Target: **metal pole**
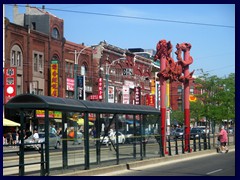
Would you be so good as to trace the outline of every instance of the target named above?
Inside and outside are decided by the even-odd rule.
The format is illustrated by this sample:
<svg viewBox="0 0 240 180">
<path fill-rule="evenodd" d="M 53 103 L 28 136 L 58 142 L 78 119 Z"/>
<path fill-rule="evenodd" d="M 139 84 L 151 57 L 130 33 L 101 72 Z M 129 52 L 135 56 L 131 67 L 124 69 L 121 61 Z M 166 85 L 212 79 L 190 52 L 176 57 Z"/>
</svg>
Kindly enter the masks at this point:
<svg viewBox="0 0 240 180">
<path fill-rule="evenodd" d="M 77 100 L 79 99 L 78 94 L 78 89 L 77 78 L 78 62 L 77 52 L 75 49 L 74 53 L 75 57 L 74 70 L 74 99 L 78 99 Z M 74 121 L 73 123 L 74 127 L 74 138 L 73 145 L 76 144 L 77 144 L 77 127 L 78 129 L 77 125 L 77 122 Z"/>
<path fill-rule="evenodd" d="M 124 60 L 127 58 L 123 57 L 125 58 L 119 58 L 111 62 L 111 64 L 106 64 L 106 74 L 105 75 L 106 83 L 105 98 L 105 102 L 109 103 L 108 102 L 108 95 L 109 81 L 109 72 L 111 65 L 113 65 L 116 61 L 120 60 Z M 125 54 L 124 55 L 125 57 Z"/>
<path fill-rule="evenodd" d="M 62 114 L 62 140 L 63 138 L 62 143 L 62 159 L 63 169 L 67 169 L 68 167 L 68 155 L 67 150 L 68 152 L 67 140 L 68 142 L 67 137 L 67 126 L 66 128 L 67 120 L 67 115 L 66 111 L 63 111 Z"/>
<path fill-rule="evenodd" d="M 85 154 L 84 158 L 85 162 L 85 170 L 88 170 L 90 167 L 90 163 L 89 148 L 89 131 L 88 133 L 89 127 L 89 123 L 88 114 L 86 111 L 84 114 L 84 146 Z"/>
<path fill-rule="evenodd" d="M 21 125 L 20 128 L 21 132 L 20 137 L 21 144 L 20 145 L 20 150 L 19 165 L 19 176 L 24 176 L 25 174 L 24 156 L 24 136 L 23 129 L 26 127 L 23 127 L 24 123 L 24 113 L 21 109 L 20 114 L 20 121 Z"/>
<path fill-rule="evenodd" d="M 75 57 L 75 59 L 74 63 L 75 61 L 74 66 L 74 98 L 77 99 L 78 99 L 78 95 L 77 80 L 77 75 L 78 65 L 77 56 L 77 52 L 75 49 L 74 53 Z"/>
<path fill-rule="evenodd" d="M 109 84 L 108 82 L 109 80 L 109 75 L 107 72 L 105 78 L 106 76 L 106 84 L 105 97 L 105 102 L 109 103 L 108 102 L 108 90 L 109 86 L 108 88 Z M 110 68 L 110 67 L 109 66 L 109 68 Z"/>
</svg>

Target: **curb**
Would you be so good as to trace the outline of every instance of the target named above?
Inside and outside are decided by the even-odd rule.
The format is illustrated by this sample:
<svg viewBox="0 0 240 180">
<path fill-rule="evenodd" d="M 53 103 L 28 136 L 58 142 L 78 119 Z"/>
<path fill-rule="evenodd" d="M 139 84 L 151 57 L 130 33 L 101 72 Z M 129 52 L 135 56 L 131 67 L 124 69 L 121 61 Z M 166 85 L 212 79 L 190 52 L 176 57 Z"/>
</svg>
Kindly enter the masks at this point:
<svg viewBox="0 0 240 180">
<path fill-rule="evenodd" d="M 211 154 L 216 154 L 216 149 L 211 149 L 209 150 L 205 150 L 194 152 L 189 153 L 187 152 L 184 154 L 175 155 L 171 156 L 159 157 L 153 159 L 149 159 L 135 162 L 131 162 L 124 164 L 117 165 L 113 165 L 108 167 L 101 167 L 93 169 L 85 170 L 81 170 L 73 172 L 66 173 L 55 175 L 58 176 L 89 176 L 100 175 L 100 176 L 105 174 L 124 170 L 128 170 L 132 168 L 135 168 L 143 166 L 152 165 L 160 163 L 169 162 L 175 160 L 183 160 L 187 158 L 194 157 L 202 155 Z M 235 150 L 235 146 L 233 147 L 229 147 L 229 149 L 230 151 Z"/>
</svg>

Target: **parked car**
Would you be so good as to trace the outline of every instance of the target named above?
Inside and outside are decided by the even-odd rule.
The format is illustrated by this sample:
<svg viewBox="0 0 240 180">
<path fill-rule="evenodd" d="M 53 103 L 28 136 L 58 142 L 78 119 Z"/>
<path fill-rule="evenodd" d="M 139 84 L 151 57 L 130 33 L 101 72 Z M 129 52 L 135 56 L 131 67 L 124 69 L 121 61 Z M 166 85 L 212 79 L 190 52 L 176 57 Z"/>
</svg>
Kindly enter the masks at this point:
<svg viewBox="0 0 240 180">
<path fill-rule="evenodd" d="M 196 140 L 197 138 L 198 140 L 199 136 L 202 138 L 204 138 L 206 134 L 204 130 L 201 128 L 192 128 L 190 131 L 190 139 L 194 139 L 194 135 Z"/>
<path fill-rule="evenodd" d="M 49 133 L 49 148 L 52 147 L 54 147 L 56 149 L 61 145 L 60 141 L 61 142 L 60 138 L 57 134 Z M 24 140 L 24 144 L 26 143 L 28 144 L 23 147 L 26 149 L 37 149 L 35 150 L 41 149 L 41 144 L 30 144 L 32 143 L 36 143 L 33 139 L 33 135 L 30 136 L 26 139 Z M 43 132 L 38 132 L 39 136 L 38 143 L 44 143 L 45 141 L 45 133 Z M 43 144 L 43 148 L 45 148 L 45 144 Z"/>
<path fill-rule="evenodd" d="M 124 135 L 120 132 L 118 132 L 118 143 L 123 144 L 124 144 L 126 140 L 125 135 Z M 109 141 L 109 137 L 107 136 L 104 137 L 104 135 L 101 135 L 100 138 L 100 142 L 103 144 L 107 144 L 111 141 Z M 112 135 L 111 142 L 112 140 L 115 145 L 116 143 L 116 132 L 113 132 L 113 137 Z"/>
<path fill-rule="evenodd" d="M 174 134 L 175 138 L 181 138 L 184 134 L 184 129 L 182 128 L 178 128 L 176 129 Z"/>
<path fill-rule="evenodd" d="M 194 127 L 197 128 L 201 129 L 205 132 L 203 133 L 209 133 L 210 132 L 209 128 L 208 128 L 204 126 L 196 126 L 198 127 Z"/>
</svg>

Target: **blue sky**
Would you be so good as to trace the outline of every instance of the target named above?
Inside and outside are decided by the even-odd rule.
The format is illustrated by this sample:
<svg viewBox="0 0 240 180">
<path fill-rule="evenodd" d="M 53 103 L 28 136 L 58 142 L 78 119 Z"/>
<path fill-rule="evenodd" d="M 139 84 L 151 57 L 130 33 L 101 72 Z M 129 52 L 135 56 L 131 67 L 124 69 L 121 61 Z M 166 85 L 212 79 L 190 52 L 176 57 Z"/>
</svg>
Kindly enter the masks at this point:
<svg viewBox="0 0 240 180">
<path fill-rule="evenodd" d="M 190 53 L 194 60 L 193 64 L 190 67 L 190 71 L 195 70 L 195 75 L 201 75 L 199 69 L 203 69 L 204 72 L 208 72 L 211 75 L 216 75 L 219 77 L 223 77 L 235 72 L 235 5 L 233 4 L 151 4 L 29 4 L 40 8 L 44 5 L 46 10 L 51 13 L 64 20 L 64 35 L 67 40 L 77 43 L 85 42 L 85 45 L 92 45 L 104 40 L 108 43 L 124 49 L 133 48 L 155 49 L 159 40 L 165 39 L 171 42 L 174 48 L 173 51 L 177 51 L 175 47 L 177 43 L 187 42 L 193 44 Z M 13 6 L 5 5 L 5 16 L 12 20 L 13 10 Z M 126 18 L 113 16 L 99 15 L 98 14 L 116 15 L 121 16 L 147 18 L 156 20 L 148 20 L 132 18 Z M 19 13 L 25 13 L 25 4 L 19 4 Z M 175 53 L 174 58 L 176 62 Z"/>
</svg>

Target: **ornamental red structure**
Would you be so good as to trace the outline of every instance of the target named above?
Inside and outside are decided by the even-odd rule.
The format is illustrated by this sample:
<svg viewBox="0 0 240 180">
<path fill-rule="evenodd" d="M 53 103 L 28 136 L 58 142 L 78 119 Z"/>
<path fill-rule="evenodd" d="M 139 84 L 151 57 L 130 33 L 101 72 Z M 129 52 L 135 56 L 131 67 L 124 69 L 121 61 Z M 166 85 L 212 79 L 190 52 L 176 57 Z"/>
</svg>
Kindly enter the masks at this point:
<svg viewBox="0 0 240 180">
<path fill-rule="evenodd" d="M 185 151 L 189 150 L 190 140 L 189 135 L 190 137 L 190 118 L 189 95 L 189 80 L 193 79 L 192 76 L 195 71 L 189 72 L 189 65 L 193 63 L 193 59 L 190 55 L 191 43 L 183 43 L 175 45 L 177 49 L 175 53 L 177 57 L 176 63 L 171 56 L 172 50 L 172 46 L 171 41 L 161 40 L 157 43 L 156 50 L 156 54 L 153 60 L 160 60 L 160 71 L 158 75 L 160 83 L 160 89 L 161 93 L 160 98 L 161 109 L 160 107 L 161 115 L 161 132 L 163 148 L 166 154 L 167 153 L 166 148 L 166 106 L 165 102 L 166 92 L 166 81 L 169 80 L 170 82 L 177 81 L 182 82 L 184 86 L 184 115 L 185 147 Z M 181 57 L 183 53 L 183 58 Z"/>
</svg>

